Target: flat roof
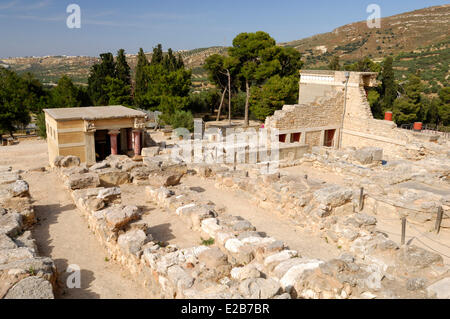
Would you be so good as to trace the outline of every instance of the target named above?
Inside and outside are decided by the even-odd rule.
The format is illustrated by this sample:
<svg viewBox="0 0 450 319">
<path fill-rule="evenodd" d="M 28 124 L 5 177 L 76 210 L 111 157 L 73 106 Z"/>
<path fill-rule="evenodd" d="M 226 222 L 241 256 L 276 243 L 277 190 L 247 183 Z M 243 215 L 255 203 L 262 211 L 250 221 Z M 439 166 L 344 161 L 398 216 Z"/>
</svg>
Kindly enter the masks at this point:
<svg viewBox="0 0 450 319">
<path fill-rule="evenodd" d="M 88 107 L 68 108 L 64 108 L 44 109 L 44 111 L 51 117 L 56 120 L 62 121 L 77 120 L 97 120 L 106 119 L 129 118 L 143 118 L 147 115 L 143 112 L 122 106 L 100 106 L 98 107 Z"/>
<path fill-rule="evenodd" d="M 325 70 L 300 70 L 300 73 L 303 74 L 323 75 L 334 75 L 337 73 L 343 73 L 347 72 L 352 73 L 357 73 L 363 75 L 378 75 L 378 73 L 376 72 L 365 72 L 349 71 L 341 70 L 343 71 Z"/>
</svg>

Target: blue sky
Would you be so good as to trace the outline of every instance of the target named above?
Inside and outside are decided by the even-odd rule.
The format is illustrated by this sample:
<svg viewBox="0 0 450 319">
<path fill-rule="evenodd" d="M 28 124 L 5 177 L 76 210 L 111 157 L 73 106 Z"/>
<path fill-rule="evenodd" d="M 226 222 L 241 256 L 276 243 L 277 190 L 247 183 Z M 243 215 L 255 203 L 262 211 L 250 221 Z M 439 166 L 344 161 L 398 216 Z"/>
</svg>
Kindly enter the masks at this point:
<svg viewBox="0 0 450 319">
<path fill-rule="evenodd" d="M 227 0 L 223 1 L 209 0 L 79 0 L 0 0 L 0 57 L 20 56 L 67 55 L 88 55 L 95 56 L 103 52 L 115 52 L 122 47 L 129 53 L 136 53 L 141 46 L 148 52 L 160 42 L 166 50 L 169 46 L 176 50 L 206 47 L 217 45 L 230 45 L 234 36 L 241 32 L 266 31 L 279 42 L 295 40 L 319 33 L 328 32 L 337 27 L 349 23 L 364 20 L 369 16 L 365 9 L 370 3 L 380 4 L 382 17 L 431 6 L 445 4 L 449 1 L 429 0 L 372 0 L 368 1 L 350 0 L 240 0 Z M 81 8 L 81 29 L 69 29 L 66 25 L 67 14 L 66 9 L 70 3 L 77 3 Z"/>
</svg>

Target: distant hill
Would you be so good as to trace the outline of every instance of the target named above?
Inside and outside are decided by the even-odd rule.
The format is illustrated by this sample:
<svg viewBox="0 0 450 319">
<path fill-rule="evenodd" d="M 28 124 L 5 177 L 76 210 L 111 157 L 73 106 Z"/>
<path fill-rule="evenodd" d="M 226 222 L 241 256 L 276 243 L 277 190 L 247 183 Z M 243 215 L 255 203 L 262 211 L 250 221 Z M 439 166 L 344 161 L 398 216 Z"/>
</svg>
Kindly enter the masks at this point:
<svg viewBox="0 0 450 319">
<path fill-rule="evenodd" d="M 340 27 L 331 32 L 317 35 L 304 39 L 281 44 L 281 45 L 295 48 L 304 54 L 306 66 L 316 66 L 327 63 L 331 56 L 337 55 L 344 61 L 353 61 L 368 56 L 374 59 L 382 58 L 388 55 L 393 55 L 414 50 L 421 47 L 425 47 L 445 41 L 449 37 L 450 14 L 450 5 L 442 5 L 409 12 L 381 19 L 381 29 L 369 28 L 366 21 L 357 22 Z"/>
<path fill-rule="evenodd" d="M 282 46 L 293 47 L 303 54 L 306 68 L 326 68 L 331 57 L 338 56 L 346 64 L 367 56 L 380 63 L 386 55 L 395 55 L 395 61 L 394 66 L 400 79 L 418 71 L 422 72 L 422 78 L 428 81 L 435 91 L 441 86 L 448 86 L 449 75 L 448 66 L 450 58 L 449 45 L 450 5 L 442 5 L 409 12 L 381 19 L 381 29 L 369 29 L 365 20 L 340 27 L 331 32 L 318 35 L 304 39 L 280 44 Z M 42 57 L 2 59 L 4 63 L 20 73 L 27 72 L 32 72 L 45 83 L 50 84 L 55 83 L 64 73 L 78 83 L 86 85 L 90 67 L 100 60 L 94 57 L 60 57 Z M 194 86 L 198 88 L 208 87 L 207 74 L 202 67 L 207 57 L 215 53 L 226 54 L 227 47 L 211 47 L 178 52 L 182 55 L 187 67 L 192 68 Z M 137 62 L 137 55 L 128 55 L 128 61 L 133 71 Z M 147 57 L 151 60 L 151 52 Z"/>
<path fill-rule="evenodd" d="M 70 77 L 78 84 L 87 84 L 87 80 L 89 75 L 89 71 L 92 65 L 99 63 L 100 59 L 96 57 L 74 56 L 49 56 L 45 57 L 25 57 L 2 59 L 3 63 L 20 74 L 30 72 L 43 82 L 49 85 L 54 85 L 62 75 L 66 75 Z M 207 81 L 207 76 L 205 71 L 201 67 L 204 63 L 207 57 L 215 53 L 222 54 L 226 51 L 226 47 L 211 47 L 177 52 L 182 55 L 186 67 L 193 69 L 193 81 L 200 85 Z M 133 55 L 127 54 L 127 60 L 133 72 L 137 64 L 137 55 Z M 151 61 L 152 53 L 146 53 L 147 58 Z"/>
</svg>

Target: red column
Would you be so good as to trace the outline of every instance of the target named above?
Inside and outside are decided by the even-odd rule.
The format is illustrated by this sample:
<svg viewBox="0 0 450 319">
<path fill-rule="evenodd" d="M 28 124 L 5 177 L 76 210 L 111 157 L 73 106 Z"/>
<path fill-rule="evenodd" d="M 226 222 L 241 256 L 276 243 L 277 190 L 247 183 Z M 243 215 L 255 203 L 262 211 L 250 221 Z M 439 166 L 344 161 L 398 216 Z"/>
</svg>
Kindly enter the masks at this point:
<svg viewBox="0 0 450 319">
<path fill-rule="evenodd" d="M 133 148 L 133 138 L 132 129 L 127 129 L 127 148 L 128 150 L 132 150 Z"/>
<path fill-rule="evenodd" d="M 118 137 L 119 131 L 110 131 L 108 134 L 110 135 L 111 153 L 113 155 L 117 155 L 118 153 L 118 146 L 117 148 Z"/>
<path fill-rule="evenodd" d="M 139 130 L 135 130 L 133 131 L 134 139 L 134 150 L 135 156 L 140 155 L 141 153 L 141 131 Z"/>
</svg>

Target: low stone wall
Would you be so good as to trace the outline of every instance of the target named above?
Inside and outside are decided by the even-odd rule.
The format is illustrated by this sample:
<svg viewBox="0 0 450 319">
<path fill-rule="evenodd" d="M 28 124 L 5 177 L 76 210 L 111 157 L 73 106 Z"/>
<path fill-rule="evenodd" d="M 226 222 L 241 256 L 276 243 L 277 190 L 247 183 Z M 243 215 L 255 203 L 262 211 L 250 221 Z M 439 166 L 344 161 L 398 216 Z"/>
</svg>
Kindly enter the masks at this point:
<svg viewBox="0 0 450 319">
<path fill-rule="evenodd" d="M 11 167 L 0 167 L 0 299 L 54 299 L 53 291 L 56 287 L 56 268 L 51 258 L 39 257 L 37 247 L 30 230 L 36 221 L 35 215 L 30 196 L 28 183 L 22 179 L 19 171 L 13 171 Z"/>
<path fill-rule="evenodd" d="M 447 212 L 450 198 L 417 192 L 415 200 L 400 211 L 396 208 L 403 203 L 398 196 L 392 198 L 393 211 L 389 211 L 389 206 L 386 202 L 387 185 L 391 185 L 398 181 L 424 178 L 426 174 L 418 175 L 413 166 L 406 177 L 399 172 L 382 172 L 379 149 L 363 150 L 363 154 L 358 154 L 358 150 L 340 151 L 329 149 L 316 149 L 314 154 L 306 157 L 303 161 L 310 161 L 318 169 L 331 169 L 356 178 L 349 181 L 349 187 L 325 184 L 307 178 L 295 179 L 281 175 L 260 175 L 258 170 L 249 171 L 217 170 L 210 168 L 206 173 L 203 166 L 194 167 L 200 176 L 215 180 L 217 187 L 245 192 L 259 207 L 292 217 L 296 224 L 318 235 L 350 256 L 349 261 L 358 261 L 358 266 L 366 270 L 366 275 L 360 278 L 353 273 L 356 278 L 367 280 L 369 292 L 356 289 L 361 298 L 386 294 L 383 287 L 383 277 L 396 287 L 397 297 L 410 298 L 413 291 L 422 297 L 433 296 L 432 288 L 425 291 L 427 285 L 436 281 L 449 270 L 444 264 L 441 256 L 414 246 L 399 246 L 386 235 L 378 230 L 376 216 L 395 218 L 400 222 L 401 216 L 408 216 L 408 220 L 419 221 L 425 216 L 428 221 L 434 221 L 437 206 L 442 205 Z M 301 275 L 302 280 L 297 281 L 296 292 L 304 297 L 317 298 L 337 297 L 336 293 L 329 295 L 326 289 L 316 291 L 309 286 L 308 279 Z M 431 180 L 448 175 L 448 166 L 442 164 L 433 166 L 434 175 L 430 175 Z M 364 210 L 360 213 L 359 198 L 361 185 L 366 186 Z M 327 278 L 346 291 L 339 279 L 340 275 L 334 274 L 338 279 Z M 423 285 L 418 288 L 413 288 L 416 277 L 421 278 Z M 343 266 L 341 261 L 330 261 L 336 267 L 348 268 L 348 264 Z M 422 215 L 418 214 L 414 207 L 422 210 Z M 374 193 L 380 196 L 378 200 L 372 197 Z M 445 228 L 449 219 L 445 218 L 443 224 Z M 425 163 L 421 163 L 425 167 L 430 167 Z M 384 182 L 380 182 L 379 178 L 384 178 Z M 359 281 L 353 277 L 353 283 Z M 355 291 L 349 289 L 355 297 Z M 417 254 L 413 258 L 410 254 Z M 367 194 L 368 189 L 372 195 Z"/>
<path fill-rule="evenodd" d="M 149 289 L 154 295 L 166 298 L 377 298 L 433 297 L 433 292 L 428 284 L 436 281 L 448 270 L 443 264 L 442 257 L 414 246 L 400 247 L 376 229 L 377 219 L 365 213 L 354 212 L 357 188 L 324 185 L 309 179 L 297 180 L 281 175 L 260 175 L 257 169 L 245 171 L 222 166 L 188 165 L 172 162 L 163 156 L 148 156 L 143 167 L 149 171 L 146 193 L 149 200 L 185 222 L 187 231 L 197 232 L 204 240 L 203 245 L 184 249 L 171 245 L 167 246 L 154 240 L 148 226 L 143 222 L 138 207 L 121 205 L 120 187 L 104 188 L 92 183 L 85 188 L 71 190 L 74 201 L 86 217 L 91 229 L 113 260 L 121 265 L 143 283 L 145 289 Z M 250 222 L 238 216 L 231 215 L 194 190 L 179 184 L 181 175 L 195 173 L 202 177 L 216 180 L 217 187 L 229 188 L 247 192 L 262 207 L 288 214 L 310 230 L 319 232 L 324 240 L 335 243 L 343 253 L 340 258 L 327 261 L 303 258 L 300 252 L 291 250 L 282 242 L 258 232 Z M 71 174 L 80 167 L 60 170 L 64 180 L 70 179 Z M 129 160 L 121 159 L 115 167 L 124 167 Z M 370 152 L 372 161 L 376 160 L 377 151 Z M 353 156 L 359 160 L 365 156 Z"/>
</svg>

